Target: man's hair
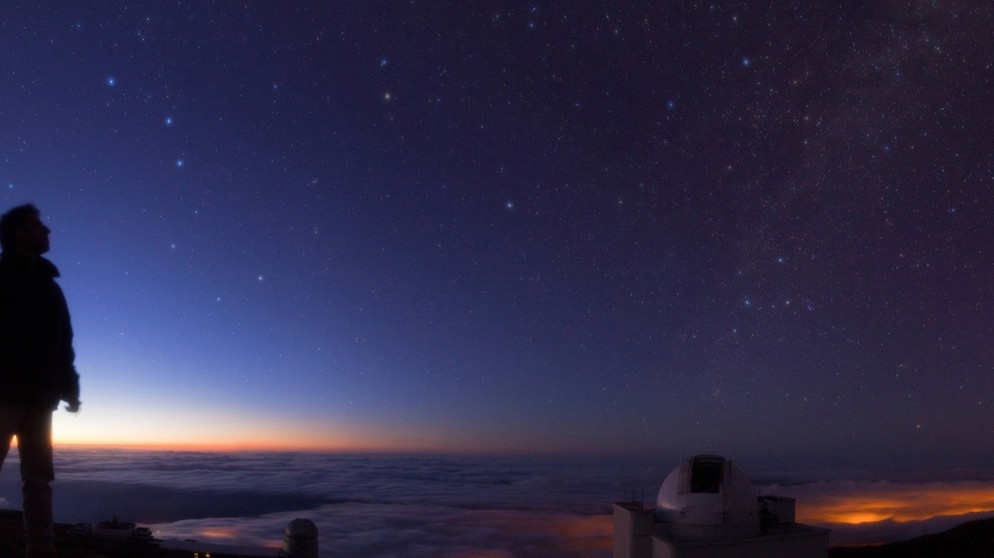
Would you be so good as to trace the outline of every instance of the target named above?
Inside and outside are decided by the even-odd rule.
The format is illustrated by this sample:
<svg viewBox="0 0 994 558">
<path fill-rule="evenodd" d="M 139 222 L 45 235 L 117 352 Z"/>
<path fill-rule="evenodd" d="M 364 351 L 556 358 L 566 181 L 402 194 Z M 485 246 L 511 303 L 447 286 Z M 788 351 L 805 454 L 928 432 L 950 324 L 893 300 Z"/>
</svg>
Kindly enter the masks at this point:
<svg viewBox="0 0 994 558">
<path fill-rule="evenodd" d="M 41 215 L 39 209 L 34 205 L 29 203 L 11 208 L 0 217 L 0 248 L 4 251 L 15 249 L 16 240 L 15 231 L 24 227 L 28 217 Z"/>
</svg>

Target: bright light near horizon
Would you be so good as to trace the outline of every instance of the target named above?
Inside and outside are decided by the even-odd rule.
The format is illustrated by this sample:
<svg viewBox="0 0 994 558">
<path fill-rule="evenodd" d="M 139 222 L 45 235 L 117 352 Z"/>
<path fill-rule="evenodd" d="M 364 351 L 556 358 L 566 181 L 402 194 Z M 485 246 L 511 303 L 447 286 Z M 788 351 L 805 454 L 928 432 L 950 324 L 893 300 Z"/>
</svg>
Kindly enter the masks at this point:
<svg viewBox="0 0 994 558">
<path fill-rule="evenodd" d="M 836 482 L 786 487 L 771 488 L 770 493 L 797 498 L 797 519 L 803 523 L 856 525 L 889 521 L 901 523 L 929 520 L 941 516 L 957 516 L 983 512 L 994 511 L 994 482 L 971 481 L 911 483 L 906 484 L 883 481 L 874 483 L 855 483 L 847 487 L 846 483 Z"/>
</svg>

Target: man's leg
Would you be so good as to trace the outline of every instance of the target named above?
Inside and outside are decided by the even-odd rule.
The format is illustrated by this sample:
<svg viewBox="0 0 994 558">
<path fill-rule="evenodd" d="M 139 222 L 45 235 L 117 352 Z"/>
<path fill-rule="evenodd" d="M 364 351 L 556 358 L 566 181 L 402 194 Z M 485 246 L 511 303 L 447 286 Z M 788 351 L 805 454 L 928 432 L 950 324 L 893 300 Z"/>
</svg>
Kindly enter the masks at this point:
<svg viewBox="0 0 994 558">
<path fill-rule="evenodd" d="M 51 481 L 54 480 L 54 473 L 51 426 L 52 422 L 52 410 L 42 406 L 32 406 L 25 412 L 17 432 L 18 440 L 18 450 L 21 462 L 21 468 L 25 541 L 29 557 L 34 555 L 43 556 L 54 551 L 54 540 Z"/>
</svg>

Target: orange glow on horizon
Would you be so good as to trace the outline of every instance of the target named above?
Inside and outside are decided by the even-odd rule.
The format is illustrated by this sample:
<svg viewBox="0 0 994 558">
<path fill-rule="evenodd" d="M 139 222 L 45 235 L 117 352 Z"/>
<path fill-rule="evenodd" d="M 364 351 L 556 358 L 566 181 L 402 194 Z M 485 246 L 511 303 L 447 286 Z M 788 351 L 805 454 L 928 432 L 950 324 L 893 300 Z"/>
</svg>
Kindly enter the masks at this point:
<svg viewBox="0 0 994 558">
<path fill-rule="evenodd" d="M 400 429 L 396 431 L 362 425 L 337 427 L 325 425 L 292 425 L 280 424 L 278 428 L 245 424 L 222 428 L 207 423 L 202 431 L 195 431 L 186 425 L 179 425 L 174 428 L 108 428 L 101 423 L 93 431 L 57 429 L 53 440 L 57 447 L 73 447 L 119 449 L 215 451 L 288 451 L 321 452 L 418 453 L 426 452 L 451 453 L 461 448 L 448 447 L 445 440 L 428 439 Z"/>
<path fill-rule="evenodd" d="M 854 486 L 852 491 L 836 491 L 831 494 L 798 494 L 797 515 L 799 522 L 825 524 L 847 524 L 854 525 L 889 521 L 900 523 L 923 521 L 943 516 L 955 516 L 994 511 L 994 483 L 974 481 L 964 481 L 953 483 L 938 482 L 909 484 L 883 483 Z"/>
<path fill-rule="evenodd" d="M 377 443 L 371 441 L 359 442 L 351 439 L 315 441 L 311 440 L 289 440 L 277 442 L 266 440 L 233 440 L 220 442 L 208 439 L 202 440 L 168 441 L 100 440 L 86 441 L 55 439 L 55 448 L 107 449 L 114 450 L 231 452 L 257 451 L 262 452 L 360 453 L 379 454 L 422 454 L 455 455 L 465 454 L 476 455 L 498 454 L 503 455 L 522 454 L 533 455 L 530 453 L 513 451 L 501 448 L 483 448 L 467 445 L 426 444 L 418 445 L 387 440 Z"/>
<path fill-rule="evenodd" d="M 200 530 L 199 534 L 205 538 L 220 539 L 234 539 L 239 534 L 236 528 L 222 529 L 214 527 Z"/>
<path fill-rule="evenodd" d="M 402 453 L 402 451 L 376 447 L 352 445 L 312 444 L 281 444 L 257 442 L 233 442 L 221 443 L 205 441 L 205 442 L 98 442 L 87 443 L 81 442 L 56 442 L 55 446 L 65 448 L 121 450 L 152 451 L 185 451 L 208 452 L 302 452 L 325 453 Z"/>
<path fill-rule="evenodd" d="M 483 511 L 470 512 L 471 522 L 486 526 L 499 532 L 508 539 L 536 537 L 547 537 L 555 542 L 557 551 L 610 551 L 613 547 L 613 520 L 610 514 L 585 515 L 553 514 L 542 512 L 508 511 L 487 510 Z M 489 558 L 493 556 L 511 556 L 508 554 L 492 553 L 485 551 L 472 550 L 465 554 L 453 554 L 453 558 Z"/>
<path fill-rule="evenodd" d="M 56 435 L 54 441 L 56 447 L 66 447 L 178 451 L 290 451 L 340 453 L 401 453 L 454 455 L 461 454 L 484 455 L 515 455 L 572 454 L 568 451 L 557 452 L 548 448 L 523 447 L 513 441 L 474 437 L 463 439 L 457 436 L 415 433 L 407 429 L 392 430 L 359 426 L 339 429 L 287 429 L 286 434 L 259 431 L 222 435 L 216 432 L 181 434 L 150 433 L 144 438 L 136 436 L 133 431 L 106 433 L 102 436 Z"/>
<path fill-rule="evenodd" d="M 614 532 L 613 515 L 593 515 L 591 516 L 564 516 L 557 518 L 550 522 L 550 527 L 560 538 L 568 548 L 576 550 L 609 550 L 613 548 L 613 536 Z"/>
</svg>

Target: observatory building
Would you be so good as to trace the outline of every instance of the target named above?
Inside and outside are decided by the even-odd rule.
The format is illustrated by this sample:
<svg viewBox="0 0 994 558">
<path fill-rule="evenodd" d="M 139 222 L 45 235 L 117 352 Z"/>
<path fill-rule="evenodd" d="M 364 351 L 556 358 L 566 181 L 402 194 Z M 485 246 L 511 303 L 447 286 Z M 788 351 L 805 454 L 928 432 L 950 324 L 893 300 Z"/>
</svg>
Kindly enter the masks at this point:
<svg viewBox="0 0 994 558">
<path fill-rule="evenodd" d="M 701 455 L 686 460 L 666 477 L 658 492 L 655 509 L 647 509 L 641 501 L 614 503 L 614 558 L 827 558 L 829 530 L 794 523 L 794 499 L 759 495 L 748 477 L 730 461 L 721 456 Z"/>
</svg>

